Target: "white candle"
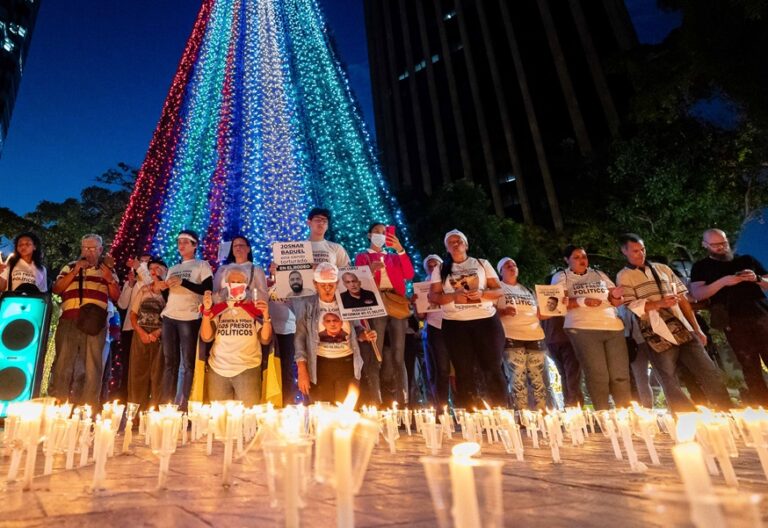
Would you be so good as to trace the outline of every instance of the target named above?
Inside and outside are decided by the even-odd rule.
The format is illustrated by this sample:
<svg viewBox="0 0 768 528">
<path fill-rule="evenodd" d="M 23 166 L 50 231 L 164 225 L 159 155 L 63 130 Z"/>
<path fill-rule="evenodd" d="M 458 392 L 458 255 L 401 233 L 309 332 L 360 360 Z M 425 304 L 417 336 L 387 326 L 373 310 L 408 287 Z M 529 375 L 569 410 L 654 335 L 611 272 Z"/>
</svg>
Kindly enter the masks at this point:
<svg viewBox="0 0 768 528">
<path fill-rule="evenodd" d="M 81 430 L 79 443 L 80 455 L 79 467 L 83 467 L 88 463 L 89 455 L 89 450 L 91 438 L 91 429 L 92 421 L 89 415 L 86 415 L 85 419 L 82 420 L 81 425 Z"/>
<path fill-rule="evenodd" d="M 752 442 L 757 452 L 766 479 L 768 479 L 768 453 L 761 429 L 761 421 L 766 420 L 766 415 L 765 410 L 759 413 L 749 408 L 742 413 L 742 418 L 746 426 Z"/>
<path fill-rule="evenodd" d="M 631 430 L 626 409 L 618 412 L 616 421 L 630 464 L 631 471 L 636 472 L 642 472 L 646 470 L 645 465 L 639 462 L 633 443 Z"/>
<path fill-rule="evenodd" d="M 44 409 L 43 405 L 31 402 L 24 407 L 24 411 L 21 417 L 22 422 L 26 436 L 24 440 L 27 452 L 25 470 L 23 478 L 23 489 L 27 490 L 31 489 L 34 473 L 37 454 L 37 447 L 39 439 Z"/>
<path fill-rule="evenodd" d="M 449 467 L 451 480 L 452 500 L 452 510 L 454 525 L 458 528 L 476 528 L 482 526 L 480 514 L 474 475 L 474 465 L 471 457 L 479 452 L 480 446 L 476 443 L 462 443 L 453 447 Z"/>
<path fill-rule="evenodd" d="M 711 501 L 714 492 L 711 480 L 704 461 L 703 451 L 697 443 L 692 441 L 696 428 L 695 417 L 691 415 L 691 419 L 682 416 L 678 424 L 677 435 L 681 442 L 672 448 L 674 461 L 684 485 L 686 495 L 690 503 L 692 521 L 699 528 L 720 528 L 726 526 L 725 518 L 719 506 Z"/>
<path fill-rule="evenodd" d="M 93 490 L 98 490 L 103 489 L 103 484 L 106 477 L 106 463 L 110 446 L 110 442 L 113 437 L 111 419 L 98 421 L 95 425 L 94 452 L 94 473 L 92 485 Z"/>
<path fill-rule="evenodd" d="M 549 435 L 549 441 L 553 463 L 557 464 L 561 463 L 557 438 L 557 434 L 555 430 L 557 426 L 554 417 L 548 414 L 548 415 L 544 417 L 545 422 Z"/>
<path fill-rule="evenodd" d="M 356 420 L 353 413 L 348 410 L 349 415 L 343 418 L 341 423 L 336 427 L 333 433 L 335 478 L 337 505 L 337 528 L 352 528 L 354 524 L 354 517 L 352 479 L 352 468 L 351 449 L 352 435 Z"/>
</svg>

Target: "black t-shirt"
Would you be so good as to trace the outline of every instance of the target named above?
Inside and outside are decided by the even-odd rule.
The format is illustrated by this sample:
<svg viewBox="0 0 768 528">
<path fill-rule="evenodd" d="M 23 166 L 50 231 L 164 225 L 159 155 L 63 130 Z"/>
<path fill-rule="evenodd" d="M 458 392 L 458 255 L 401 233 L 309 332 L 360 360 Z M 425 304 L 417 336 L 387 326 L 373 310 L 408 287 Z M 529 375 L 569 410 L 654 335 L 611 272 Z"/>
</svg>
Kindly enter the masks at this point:
<svg viewBox="0 0 768 528">
<path fill-rule="evenodd" d="M 723 305 L 729 314 L 745 316 L 765 315 L 768 305 L 763 291 L 756 282 L 742 282 L 733 286 L 724 287 L 711 297 L 711 303 Z M 732 275 L 740 271 L 747 269 L 754 271 L 759 277 L 768 273 L 760 263 L 754 257 L 747 255 L 737 255 L 730 261 L 720 261 L 708 257 L 697 262 L 693 266 L 691 272 L 691 283 L 702 282 L 708 285 L 727 275 Z"/>
</svg>

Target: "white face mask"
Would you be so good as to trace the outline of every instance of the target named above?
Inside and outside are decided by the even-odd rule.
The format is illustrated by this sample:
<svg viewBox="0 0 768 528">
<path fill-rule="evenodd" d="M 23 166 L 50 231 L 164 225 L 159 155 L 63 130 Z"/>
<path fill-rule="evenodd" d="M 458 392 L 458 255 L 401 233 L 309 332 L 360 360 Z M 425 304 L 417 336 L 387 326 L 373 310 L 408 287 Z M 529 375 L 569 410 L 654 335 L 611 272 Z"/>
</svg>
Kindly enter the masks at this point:
<svg viewBox="0 0 768 528">
<path fill-rule="evenodd" d="M 386 243 L 386 234 L 374 233 L 372 234 L 371 235 L 371 241 L 374 246 L 379 247 L 384 247 Z"/>
<path fill-rule="evenodd" d="M 227 288 L 229 297 L 230 300 L 239 301 L 245 299 L 246 295 L 247 285 L 243 283 L 226 283 L 223 285 Z"/>
</svg>

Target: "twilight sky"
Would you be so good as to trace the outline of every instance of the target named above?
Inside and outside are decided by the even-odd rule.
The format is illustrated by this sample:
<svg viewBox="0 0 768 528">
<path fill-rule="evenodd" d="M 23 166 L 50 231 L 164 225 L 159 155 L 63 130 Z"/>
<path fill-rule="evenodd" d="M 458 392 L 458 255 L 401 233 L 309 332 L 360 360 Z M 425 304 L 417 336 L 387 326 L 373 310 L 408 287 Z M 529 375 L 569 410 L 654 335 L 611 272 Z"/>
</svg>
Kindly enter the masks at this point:
<svg viewBox="0 0 768 528">
<path fill-rule="evenodd" d="M 168 90 L 200 4 L 199 0 L 133 0 L 126 2 L 95 0 L 47 0 L 42 3 L 5 147 L 0 158 L 0 204 L 21 214 L 31 211 L 43 199 L 57 201 L 76 196 L 98 176 L 121 161 L 137 167 L 141 165 Z M 335 37 L 341 58 L 347 65 L 352 85 L 371 129 L 373 120 L 362 0 L 318 0 L 325 12 Z M 627 0 L 628 5 L 642 42 L 659 42 L 679 21 L 679 14 L 658 12 L 654 0 Z"/>
</svg>

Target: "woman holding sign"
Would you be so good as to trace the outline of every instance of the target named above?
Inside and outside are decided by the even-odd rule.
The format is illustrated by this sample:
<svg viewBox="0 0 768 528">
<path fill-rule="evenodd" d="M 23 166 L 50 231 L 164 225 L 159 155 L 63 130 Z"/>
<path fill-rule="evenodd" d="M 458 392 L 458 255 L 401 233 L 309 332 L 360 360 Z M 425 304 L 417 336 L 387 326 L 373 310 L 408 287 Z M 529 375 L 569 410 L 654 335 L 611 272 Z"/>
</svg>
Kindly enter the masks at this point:
<svg viewBox="0 0 768 528">
<path fill-rule="evenodd" d="M 502 364 L 505 339 L 504 332 L 494 304 L 503 295 L 496 271 L 488 261 L 468 256 L 468 239 L 461 231 L 453 230 L 445 234 L 444 241 L 447 253 L 442 266 L 433 270 L 429 298 L 431 302 L 441 305 L 443 313 L 442 329 L 449 354 L 456 373 L 456 394 L 454 405 L 458 407 L 469 407 L 479 403 L 472 400 L 476 392 L 474 369 L 476 364 L 484 374 L 489 402 L 494 405 L 506 405 L 505 381 Z"/>
<path fill-rule="evenodd" d="M 609 409 L 609 395 L 613 397 L 614 404 L 618 407 L 628 405 L 631 400 L 628 353 L 624 336 L 624 326 L 615 308 L 623 303 L 622 288 L 616 286 L 604 273 L 590 268 L 586 251 L 580 246 L 570 245 L 565 248 L 563 255 L 569 268 L 554 275 L 551 284 L 563 284 L 568 301 L 568 310 L 565 317 L 564 328 L 575 349 L 576 354 L 585 374 L 587 388 L 595 410 Z"/>
<path fill-rule="evenodd" d="M 377 348 L 383 352 L 382 365 L 382 377 L 386 380 L 392 380 L 393 395 L 392 400 L 404 405 L 408 392 L 405 362 L 405 338 L 410 308 L 406 293 L 406 281 L 414 278 L 414 269 L 410 259 L 396 235 L 393 227 L 387 228 L 383 223 L 373 223 L 369 228 L 368 235 L 370 246 L 367 251 L 355 256 L 355 266 L 369 265 L 387 312 L 386 316 L 374 318 L 369 321 L 371 328 L 377 332 Z M 378 380 L 379 372 L 378 368 L 369 368 L 365 367 L 366 378 L 375 397 L 380 385 Z M 367 356 L 364 361 L 369 364 L 377 359 Z M 389 339 L 389 347 L 384 347 L 385 334 Z M 392 248 L 396 253 L 388 253 L 386 248 Z"/>
<path fill-rule="evenodd" d="M 224 276 L 228 273 L 235 270 L 241 271 L 246 277 L 246 300 L 267 300 L 267 284 L 264 270 L 253 263 L 253 256 L 250 243 L 244 236 L 237 235 L 232 239 L 229 252 L 222 265 L 217 270 L 214 276 L 213 283 L 214 301 L 226 301 L 226 291 L 222 292 L 224 288 Z"/>
<path fill-rule="evenodd" d="M 505 334 L 505 358 L 512 373 L 512 392 L 515 410 L 528 409 L 528 379 L 530 379 L 531 390 L 535 410 L 545 410 L 547 396 L 546 347 L 544 343 L 544 333 L 539 321 L 539 315 L 535 295 L 526 287 L 518 282 L 518 268 L 516 262 L 508 257 L 504 257 L 497 263 L 497 269 L 502 279 L 501 285 L 504 295 L 499 298 L 497 305 Z"/>
</svg>

